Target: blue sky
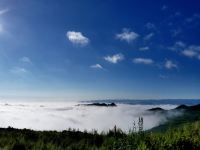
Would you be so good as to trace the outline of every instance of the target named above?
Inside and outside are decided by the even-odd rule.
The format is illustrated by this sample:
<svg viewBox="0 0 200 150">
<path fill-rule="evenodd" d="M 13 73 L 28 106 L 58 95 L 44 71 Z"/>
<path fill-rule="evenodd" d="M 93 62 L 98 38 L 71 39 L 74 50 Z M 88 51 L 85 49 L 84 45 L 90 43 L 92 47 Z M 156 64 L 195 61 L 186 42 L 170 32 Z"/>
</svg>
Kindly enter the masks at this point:
<svg viewBox="0 0 200 150">
<path fill-rule="evenodd" d="M 187 98 L 200 98 L 200 37 L 200 2 L 197 0 L 156 0 L 152 1 L 146 0 L 73 0 L 0 0 L 0 97 L 15 97 L 19 96 L 30 97 L 60 97 L 72 100 L 115 98 L 119 99 L 124 98 L 134 99 Z"/>
</svg>

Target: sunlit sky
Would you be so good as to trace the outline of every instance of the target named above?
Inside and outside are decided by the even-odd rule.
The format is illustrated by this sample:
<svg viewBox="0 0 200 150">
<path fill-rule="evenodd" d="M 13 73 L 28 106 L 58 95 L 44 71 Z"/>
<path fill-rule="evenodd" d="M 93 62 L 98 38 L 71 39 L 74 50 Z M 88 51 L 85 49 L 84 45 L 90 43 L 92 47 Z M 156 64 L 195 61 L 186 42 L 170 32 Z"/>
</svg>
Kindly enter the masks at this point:
<svg viewBox="0 0 200 150">
<path fill-rule="evenodd" d="M 0 0 L 0 97 L 60 97 L 73 100 L 116 98 L 117 99 L 125 98 L 132 99 L 189 98 L 200 98 L 200 0 L 91 0 Z"/>
</svg>

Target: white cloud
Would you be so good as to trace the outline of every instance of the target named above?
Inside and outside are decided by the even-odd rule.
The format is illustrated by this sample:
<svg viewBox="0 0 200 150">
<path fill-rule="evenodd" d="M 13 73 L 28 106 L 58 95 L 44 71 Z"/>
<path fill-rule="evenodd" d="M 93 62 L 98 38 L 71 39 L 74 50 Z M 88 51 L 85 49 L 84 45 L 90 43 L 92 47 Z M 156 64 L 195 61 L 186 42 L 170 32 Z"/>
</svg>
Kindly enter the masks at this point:
<svg viewBox="0 0 200 150">
<path fill-rule="evenodd" d="M 182 54 L 186 56 L 191 58 L 194 57 L 198 58 L 200 54 L 200 46 L 194 45 L 192 45 L 182 51 Z"/>
<path fill-rule="evenodd" d="M 0 10 L 0 15 L 2 15 L 8 12 L 10 10 L 6 8 L 7 9 L 4 9 Z"/>
<path fill-rule="evenodd" d="M 154 63 L 154 61 L 152 59 L 148 58 L 134 58 L 133 61 L 135 64 L 142 64 L 149 65 Z"/>
<path fill-rule="evenodd" d="M 123 60 L 124 59 L 124 55 L 120 53 L 118 54 L 117 54 L 110 56 L 105 56 L 104 59 L 109 62 L 114 64 L 118 63 L 118 62 Z"/>
<path fill-rule="evenodd" d="M 124 28 L 122 32 L 123 33 L 116 34 L 116 38 L 122 40 L 120 41 L 125 41 L 129 43 L 135 40 L 139 37 L 139 34 L 136 33 L 132 31 L 129 31 L 129 29 Z"/>
<path fill-rule="evenodd" d="M 148 48 L 150 47 L 147 46 L 139 48 L 140 51 L 145 51 L 150 49 Z"/>
<path fill-rule="evenodd" d="M 89 66 L 94 69 L 103 69 L 102 65 L 98 64 L 93 65 Z"/>
<path fill-rule="evenodd" d="M 144 38 L 144 40 L 150 40 L 154 35 L 153 31 L 152 33 L 147 34 Z"/>
<path fill-rule="evenodd" d="M 197 52 L 194 51 L 189 49 L 186 49 L 182 51 L 182 54 L 188 57 L 193 57 L 197 56 Z"/>
<path fill-rule="evenodd" d="M 170 60 L 167 60 L 165 63 L 165 68 L 169 69 L 178 68 L 177 64 Z"/>
<path fill-rule="evenodd" d="M 71 42 L 76 45 L 84 46 L 88 44 L 89 43 L 89 39 L 86 37 L 80 32 L 72 31 L 68 31 L 66 34 L 66 36 L 70 42 Z"/>
<path fill-rule="evenodd" d="M 20 61 L 26 63 L 32 63 L 32 62 L 29 57 L 25 57 L 25 56 L 21 58 Z"/>
</svg>

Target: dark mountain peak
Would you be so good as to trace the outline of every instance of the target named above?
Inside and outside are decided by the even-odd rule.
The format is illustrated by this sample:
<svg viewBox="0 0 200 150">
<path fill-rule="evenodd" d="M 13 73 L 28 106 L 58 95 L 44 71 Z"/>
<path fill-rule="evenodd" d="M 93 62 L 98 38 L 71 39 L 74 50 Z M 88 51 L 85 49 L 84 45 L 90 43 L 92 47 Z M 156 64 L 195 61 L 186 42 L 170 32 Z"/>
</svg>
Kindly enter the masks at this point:
<svg viewBox="0 0 200 150">
<path fill-rule="evenodd" d="M 114 107 L 118 106 L 114 103 L 92 103 L 90 104 L 84 104 L 82 105 L 89 106 L 95 106 L 108 107 Z"/>
<path fill-rule="evenodd" d="M 196 105 L 190 106 L 190 109 L 195 110 L 199 110 L 200 112 L 200 104 Z"/>
<path fill-rule="evenodd" d="M 183 104 L 181 105 L 180 105 L 174 109 L 188 109 L 190 107 L 188 106 L 187 106 Z"/>
<path fill-rule="evenodd" d="M 181 105 L 179 106 L 174 109 L 179 109 L 192 110 L 199 110 L 200 112 L 200 104 L 198 104 L 196 105 L 191 106 Z"/>
<path fill-rule="evenodd" d="M 150 111 L 162 111 L 165 110 L 159 107 L 154 107 L 156 108 L 147 109 Z"/>
</svg>

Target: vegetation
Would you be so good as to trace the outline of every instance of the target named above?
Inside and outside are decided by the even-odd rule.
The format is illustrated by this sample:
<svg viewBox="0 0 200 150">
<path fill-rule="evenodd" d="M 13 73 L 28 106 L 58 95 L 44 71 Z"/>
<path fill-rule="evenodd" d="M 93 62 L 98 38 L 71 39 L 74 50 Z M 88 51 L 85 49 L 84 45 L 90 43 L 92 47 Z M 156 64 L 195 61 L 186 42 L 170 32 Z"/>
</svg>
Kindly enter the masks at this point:
<svg viewBox="0 0 200 150">
<path fill-rule="evenodd" d="M 95 131 L 91 133 L 83 132 L 72 130 L 65 131 L 61 132 L 51 131 L 35 131 L 24 129 L 23 130 L 11 128 L 4 129 L 0 129 L 0 149 L 3 150 L 39 150 L 61 150 L 65 149 L 70 150 L 77 150 L 75 149 L 86 150 L 90 149 L 93 150 L 97 149 L 104 150 L 111 149 L 130 150 L 134 149 L 143 150 L 151 149 L 153 150 L 157 149 L 164 150 L 170 149 L 169 150 L 177 149 L 182 150 L 187 149 L 192 150 L 196 149 L 200 149 L 200 122 L 196 122 L 194 123 L 186 124 L 182 127 L 169 129 L 165 132 L 145 132 L 141 131 L 136 133 L 136 132 L 131 131 L 127 134 L 123 133 L 120 129 L 115 128 L 107 133 L 103 133 L 99 134 Z"/>
</svg>

